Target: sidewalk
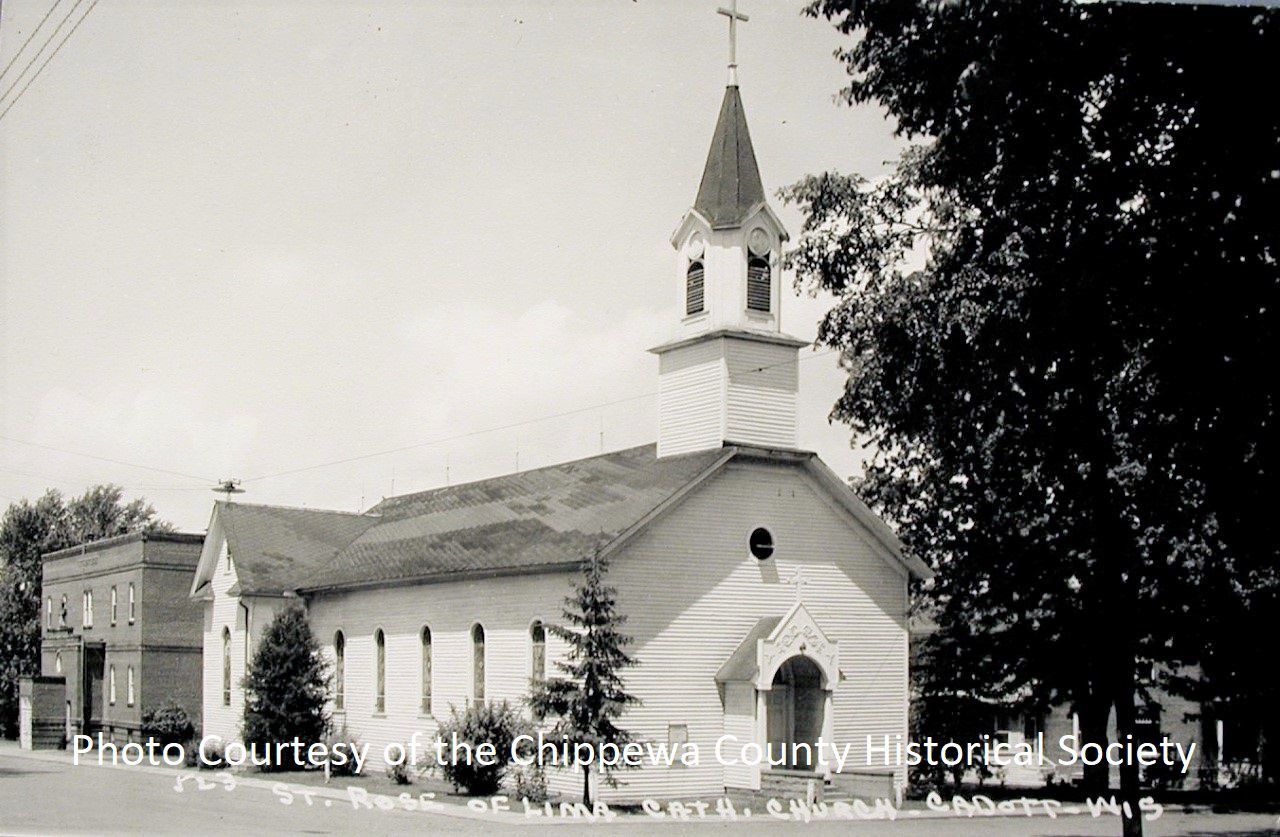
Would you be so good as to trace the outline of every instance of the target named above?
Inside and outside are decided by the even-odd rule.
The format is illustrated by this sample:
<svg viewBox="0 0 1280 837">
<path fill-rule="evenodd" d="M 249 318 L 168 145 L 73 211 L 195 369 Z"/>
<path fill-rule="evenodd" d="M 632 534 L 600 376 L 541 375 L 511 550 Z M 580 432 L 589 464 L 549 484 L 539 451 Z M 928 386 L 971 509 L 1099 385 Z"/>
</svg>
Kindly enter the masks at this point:
<svg viewBox="0 0 1280 837">
<path fill-rule="evenodd" d="M 284 804 L 312 805 L 310 798 L 323 801 L 325 808 L 336 802 L 346 806 L 422 812 L 456 819 L 512 825 L 584 824 L 584 817 L 565 814 L 553 803 L 550 817 L 540 805 L 531 805 L 536 815 L 528 816 L 520 799 L 495 804 L 495 798 L 428 797 L 424 804 L 420 789 L 412 785 L 400 787 L 398 793 L 367 789 L 337 776 L 329 786 L 289 780 L 289 774 L 280 774 L 280 778 L 265 778 L 235 770 L 205 770 L 147 765 L 97 764 L 97 752 L 86 754 L 76 766 L 72 751 L 54 750 L 24 751 L 14 742 L 0 740 L 0 756 L 85 768 L 124 770 L 159 776 L 175 781 L 175 789 L 206 790 L 230 783 L 228 788 L 254 788 L 273 795 Z M 827 807 L 825 814 L 788 799 L 737 802 L 731 817 L 718 808 L 718 799 L 695 801 L 652 801 L 649 809 L 610 807 L 609 825 L 689 824 L 693 822 L 861 822 L 906 823 L 942 820 L 1026 819 L 1039 822 L 1070 817 L 1119 818 L 1105 809 L 1097 815 L 1084 803 L 1065 803 L 1028 797 L 1025 801 L 983 802 L 981 796 L 959 800 L 938 800 L 930 807 L 917 802 L 889 813 L 873 804 L 837 803 Z"/>
<path fill-rule="evenodd" d="M 234 786 L 260 789 L 280 796 L 275 790 L 283 785 L 295 799 L 309 794 L 315 798 L 351 804 L 352 795 L 345 786 L 322 786 L 288 782 L 284 773 L 281 779 L 263 779 L 236 770 L 203 770 L 187 767 L 169 767 L 144 764 L 136 766 L 106 763 L 98 765 L 96 752 L 84 755 L 77 765 L 72 750 L 22 750 L 15 741 L 0 739 L 0 757 L 9 757 L 82 768 L 122 770 L 165 777 L 194 788 L 198 786 L 208 787 L 208 783 L 223 784 L 225 774 L 234 778 Z M 523 813 L 510 812 L 476 811 L 464 803 L 437 799 L 434 806 L 424 812 L 454 818 L 499 823 L 533 824 L 540 821 L 548 822 L 547 818 L 526 818 Z M 377 805 L 376 797 L 388 798 L 381 794 L 368 792 L 361 788 L 371 805 Z M 405 791 L 417 801 L 412 786 L 406 786 Z M 344 777 L 335 777 L 333 785 L 343 782 Z"/>
</svg>

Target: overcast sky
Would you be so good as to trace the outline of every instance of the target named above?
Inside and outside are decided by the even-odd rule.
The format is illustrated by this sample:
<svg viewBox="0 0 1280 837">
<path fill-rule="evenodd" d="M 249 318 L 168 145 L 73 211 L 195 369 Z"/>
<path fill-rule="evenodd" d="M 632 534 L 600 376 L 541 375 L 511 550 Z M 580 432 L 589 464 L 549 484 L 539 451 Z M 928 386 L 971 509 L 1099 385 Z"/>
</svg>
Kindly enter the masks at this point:
<svg viewBox="0 0 1280 837">
<path fill-rule="evenodd" d="M 598 453 L 629 446 L 655 439 L 656 357 L 645 352 L 674 326 L 670 234 L 694 198 L 723 90 L 728 29 L 715 0 L 323 4 L 298 2 L 209 3 L 103 0 L 0 125 L 0 435 L 46 447 L 0 440 L 0 500 L 112 481 L 146 497 L 183 529 L 204 530 L 218 477 L 245 479 L 244 501 L 358 510 L 397 492 L 484 478 L 522 470 Z M 846 80 L 831 52 L 843 41 L 827 24 L 800 16 L 800 4 L 743 0 L 739 42 L 742 93 L 763 178 L 770 193 L 809 172 L 834 169 L 874 176 L 898 151 L 879 109 L 837 105 L 832 96 Z M 845 476 L 859 467 L 846 428 L 826 422 L 843 378 L 828 355 L 801 362 L 800 441 Z M 52 0 L 4 0 L 0 65 L 7 63 Z M 792 293 L 789 278 L 781 312 L 784 330 L 810 340 L 826 303 Z M 452 441 L 283 476 L 263 476 L 464 434 Z M 612 402 L 611 406 L 492 432 L 492 428 Z M 794 235 L 800 218 L 773 202 Z M 31 53 L 25 53 L 0 83 L 6 89 Z M 49 29 L 75 1 L 60 0 Z"/>
</svg>

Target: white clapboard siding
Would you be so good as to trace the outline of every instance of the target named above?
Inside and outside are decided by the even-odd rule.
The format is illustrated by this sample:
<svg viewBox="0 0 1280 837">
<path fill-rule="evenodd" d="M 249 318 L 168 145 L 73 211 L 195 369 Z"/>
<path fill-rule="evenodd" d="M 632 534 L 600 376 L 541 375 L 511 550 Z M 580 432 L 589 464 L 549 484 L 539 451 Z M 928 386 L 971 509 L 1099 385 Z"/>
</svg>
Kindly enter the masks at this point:
<svg viewBox="0 0 1280 837">
<path fill-rule="evenodd" d="M 724 340 L 728 373 L 725 438 L 730 441 L 772 447 L 796 447 L 796 402 L 798 387 L 798 356 L 794 346 L 743 340 Z"/>
<path fill-rule="evenodd" d="M 724 399 L 725 377 L 721 341 L 714 341 L 692 344 L 663 353 L 660 357 L 659 392 L 659 427 L 658 456 L 666 456 L 718 446 L 724 438 Z"/>
<path fill-rule="evenodd" d="M 803 567 L 803 600 L 811 615 L 840 647 L 840 666 L 846 679 L 837 685 L 833 698 L 834 728 L 838 743 L 854 743 L 855 767 L 864 767 L 866 736 L 905 734 L 907 719 L 906 579 L 902 571 L 872 549 L 870 537 L 797 465 L 731 463 L 615 554 L 608 582 L 617 588 L 633 655 L 642 663 L 627 674 L 628 689 L 642 700 L 621 722 L 640 741 L 665 743 L 670 724 L 683 724 L 701 751 L 702 765 L 625 771 L 618 788 L 600 787 L 602 799 L 714 795 L 752 781 L 749 769 L 720 766 L 714 758 L 715 739 L 728 732 L 750 741 L 754 728 L 741 712 L 726 715 L 714 674 L 761 617 L 783 615 L 796 600 L 795 572 Z M 408 743 L 416 731 L 424 748 L 433 739 L 437 721 L 472 697 L 472 626 L 479 620 L 486 630 L 487 698 L 517 702 L 526 697 L 531 663 L 530 627 L 534 621 L 555 622 L 577 573 L 564 571 L 316 595 L 309 606 L 311 624 L 331 660 L 334 633 L 341 628 L 346 637 L 346 710 L 339 716 L 351 734 L 369 746 L 377 770 L 387 745 Z M 212 640 L 235 618 L 233 601 L 218 593 L 231 583 L 217 576 L 210 629 L 206 631 L 206 726 L 223 730 L 229 723 L 220 705 L 220 646 Z M 429 624 L 433 637 L 433 718 L 419 713 L 421 667 L 420 630 Z M 374 630 L 387 633 L 387 712 L 374 713 Z M 776 556 L 763 564 L 748 554 L 747 535 L 757 526 L 770 528 L 776 543 Z M 581 777 L 554 771 L 549 778 L 553 789 L 577 795 Z M 548 636 L 548 674 L 565 649 L 554 637 Z"/>
<path fill-rule="evenodd" d="M 243 719 L 244 695 L 242 684 L 251 656 L 281 603 L 279 599 L 229 595 L 228 591 L 237 581 L 233 560 L 229 568 L 226 558 L 226 541 L 220 545 L 218 560 L 211 581 L 213 600 L 206 603 L 203 642 L 203 705 L 202 727 L 204 736 L 217 735 L 224 741 L 239 740 Z M 223 704 L 223 627 L 231 630 L 231 701 L 229 706 Z"/>
<path fill-rule="evenodd" d="M 530 630 L 534 621 L 559 622 L 561 605 L 576 575 L 568 571 L 528 576 L 509 576 L 480 580 L 386 588 L 317 596 L 309 610 L 312 627 L 331 661 L 335 631 L 342 629 L 346 639 L 346 666 L 345 710 L 334 718 L 362 743 L 371 745 L 370 757 L 379 763 L 387 745 L 408 743 L 417 731 L 422 747 L 433 741 L 438 720 L 447 720 L 453 707 L 461 711 L 472 697 L 473 650 L 471 629 L 478 620 L 485 628 L 486 699 L 520 705 L 527 695 L 532 662 Z M 423 625 L 431 627 L 433 651 L 432 715 L 420 713 L 422 667 L 420 638 Z M 373 712 L 376 678 L 374 633 L 380 627 L 386 634 L 386 713 Z M 547 636 L 548 672 L 553 673 L 553 661 L 563 655 L 558 639 Z"/>
<path fill-rule="evenodd" d="M 665 740 L 668 723 L 688 723 L 690 739 L 702 747 L 702 767 L 653 770 L 628 774 L 618 796 L 718 793 L 727 779 L 713 757 L 714 741 L 727 730 L 714 674 L 760 617 L 783 614 L 795 601 L 795 586 L 788 583 L 797 567 L 804 566 L 804 603 L 818 622 L 840 646 L 841 666 L 848 678 L 834 693 L 835 734 L 841 743 L 851 742 L 860 767 L 866 735 L 906 734 L 906 582 L 904 576 L 873 551 L 868 539 L 844 512 L 835 510 L 812 481 L 794 468 L 765 465 L 730 466 L 631 544 L 615 562 L 610 581 L 619 588 L 628 631 L 637 638 L 635 653 L 644 663 L 628 680 L 645 704 L 629 713 L 625 726 L 642 738 Z M 762 565 L 748 554 L 747 537 L 755 526 L 769 527 L 777 545 L 775 557 Z"/>
</svg>

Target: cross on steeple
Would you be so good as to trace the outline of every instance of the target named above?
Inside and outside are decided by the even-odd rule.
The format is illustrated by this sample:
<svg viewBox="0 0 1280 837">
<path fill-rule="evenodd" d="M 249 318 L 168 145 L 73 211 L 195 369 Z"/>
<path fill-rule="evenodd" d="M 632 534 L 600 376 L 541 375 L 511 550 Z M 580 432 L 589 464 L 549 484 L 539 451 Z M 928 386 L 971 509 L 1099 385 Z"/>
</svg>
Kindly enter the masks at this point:
<svg viewBox="0 0 1280 837">
<path fill-rule="evenodd" d="M 728 85 L 737 87 L 736 35 L 736 26 L 738 21 L 747 22 L 750 18 L 745 14 L 739 13 L 736 8 L 737 0 L 730 0 L 729 8 L 719 7 L 717 13 L 727 17 L 729 22 L 729 44 Z"/>
</svg>

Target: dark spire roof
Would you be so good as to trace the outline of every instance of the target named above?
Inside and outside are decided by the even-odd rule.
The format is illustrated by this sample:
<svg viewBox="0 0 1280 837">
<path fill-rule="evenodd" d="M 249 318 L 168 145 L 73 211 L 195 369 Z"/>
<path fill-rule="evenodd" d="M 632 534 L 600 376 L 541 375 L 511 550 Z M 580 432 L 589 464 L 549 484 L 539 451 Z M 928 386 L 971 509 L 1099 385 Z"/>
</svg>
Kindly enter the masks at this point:
<svg viewBox="0 0 1280 837">
<path fill-rule="evenodd" d="M 709 220 L 713 227 L 733 226 L 741 223 L 752 209 L 766 200 L 747 125 L 738 87 L 730 84 L 726 90 L 694 208 Z"/>
</svg>

